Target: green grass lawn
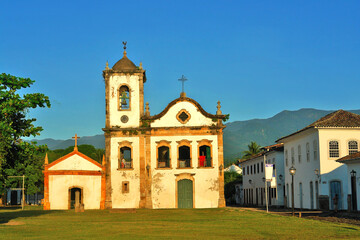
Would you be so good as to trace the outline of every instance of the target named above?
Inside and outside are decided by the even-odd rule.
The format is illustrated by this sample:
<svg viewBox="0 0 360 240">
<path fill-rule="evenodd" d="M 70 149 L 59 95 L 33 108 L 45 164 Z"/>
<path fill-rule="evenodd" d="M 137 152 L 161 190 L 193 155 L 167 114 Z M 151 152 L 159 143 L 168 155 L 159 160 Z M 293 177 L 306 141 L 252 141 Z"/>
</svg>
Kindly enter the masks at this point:
<svg viewBox="0 0 360 240">
<path fill-rule="evenodd" d="M 25 211 L 10 209 L 0 209 L 0 239 L 86 239 L 90 238 L 105 239 L 317 239 L 321 238 L 325 239 L 346 238 L 360 239 L 360 227 L 313 220 L 282 216 L 232 208 L 215 209 L 167 210 L 154 210 L 140 209 L 133 213 L 111 213 L 105 210 L 88 210 L 83 213 L 76 213 L 72 211 L 44 211 L 34 207 L 27 207 Z M 22 225 L 8 225 L 13 223 Z"/>
</svg>

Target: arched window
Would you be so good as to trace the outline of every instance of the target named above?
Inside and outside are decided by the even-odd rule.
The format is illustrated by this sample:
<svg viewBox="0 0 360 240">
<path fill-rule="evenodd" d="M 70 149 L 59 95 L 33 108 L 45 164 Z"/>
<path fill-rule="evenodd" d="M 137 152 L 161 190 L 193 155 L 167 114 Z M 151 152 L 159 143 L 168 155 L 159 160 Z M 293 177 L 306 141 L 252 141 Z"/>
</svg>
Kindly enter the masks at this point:
<svg viewBox="0 0 360 240">
<path fill-rule="evenodd" d="M 288 150 L 285 150 L 285 158 L 286 168 L 288 165 Z"/>
<path fill-rule="evenodd" d="M 118 102 L 119 110 L 129 110 L 130 108 L 130 91 L 128 86 L 124 85 L 121 85 L 118 91 Z"/>
<path fill-rule="evenodd" d="M 318 149 L 317 142 L 315 139 L 313 142 L 313 148 L 314 160 L 317 160 L 318 154 Z"/>
<path fill-rule="evenodd" d="M 158 168 L 170 168 L 170 150 L 168 146 L 162 146 L 158 148 Z"/>
<path fill-rule="evenodd" d="M 295 154 L 293 146 L 291 149 L 291 160 L 293 166 L 295 163 Z"/>
<path fill-rule="evenodd" d="M 338 141 L 330 141 L 329 144 L 329 157 L 331 158 L 335 158 L 339 157 L 339 145 Z"/>
<path fill-rule="evenodd" d="M 301 145 L 298 145 L 298 162 L 301 163 Z"/>
<path fill-rule="evenodd" d="M 187 140 L 183 139 L 185 140 L 177 141 L 178 145 L 178 168 L 191 168 L 192 166 L 192 160 L 191 141 Z"/>
<path fill-rule="evenodd" d="M 310 160 L 310 147 L 308 141 L 306 144 L 306 159 L 308 163 Z"/>
<path fill-rule="evenodd" d="M 211 146 L 203 145 L 199 147 L 199 154 L 200 152 L 199 161 L 199 167 L 212 167 Z"/>
<path fill-rule="evenodd" d="M 123 141 L 118 143 L 119 144 L 118 160 L 118 170 L 123 169 L 133 169 L 132 154 L 132 147 L 131 145 L 132 143 L 128 141 Z"/>
<path fill-rule="evenodd" d="M 120 150 L 120 155 L 119 168 L 131 169 L 132 168 L 132 164 L 131 149 L 130 147 L 121 147 Z"/>
<path fill-rule="evenodd" d="M 182 168 L 191 167 L 190 146 L 180 146 L 179 149 L 179 168 Z"/>
<path fill-rule="evenodd" d="M 353 140 L 354 141 L 349 141 L 348 144 L 348 148 L 349 154 L 352 154 L 358 152 L 358 142 Z"/>
</svg>

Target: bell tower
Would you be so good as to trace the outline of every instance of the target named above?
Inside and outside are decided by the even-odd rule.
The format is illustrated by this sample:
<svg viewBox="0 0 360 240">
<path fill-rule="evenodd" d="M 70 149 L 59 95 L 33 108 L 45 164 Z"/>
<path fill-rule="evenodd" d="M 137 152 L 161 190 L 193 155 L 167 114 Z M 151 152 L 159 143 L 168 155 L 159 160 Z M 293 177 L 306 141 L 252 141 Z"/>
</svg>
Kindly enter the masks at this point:
<svg viewBox="0 0 360 240">
<path fill-rule="evenodd" d="M 106 101 L 106 121 L 105 128 L 136 128 L 140 126 L 140 119 L 144 112 L 144 96 L 143 85 L 146 81 L 145 70 L 142 69 L 142 65 L 140 62 L 140 66 L 136 66 L 127 56 L 126 47 L 126 42 L 123 42 L 124 47 L 123 58 L 116 62 L 112 68 L 109 68 L 107 62 L 103 75 L 105 81 Z"/>
<path fill-rule="evenodd" d="M 106 118 L 104 131 L 105 139 L 105 208 L 109 209 L 113 207 L 112 195 L 120 193 L 113 192 L 112 179 L 114 177 L 114 185 L 118 184 L 120 177 L 118 168 L 123 166 L 118 163 L 121 156 L 121 149 L 118 144 L 127 143 L 126 149 L 130 149 L 132 142 L 138 142 L 133 137 L 123 135 L 123 130 L 135 130 L 140 127 L 141 118 L 144 114 L 144 93 L 143 86 L 146 81 L 146 76 L 141 64 L 137 67 L 132 61 L 128 59 L 126 49 L 126 42 L 123 42 L 124 48 L 123 57 L 110 68 L 107 62 L 103 75 L 105 83 Z M 132 161 L 133 154 L 140 151 L 134 145 L 129 158 L 130 162 L 126 163 L 126 168 L 132 169 L 136 167 L 138 161 Z M 135 186 L 140 183 L 130 183 Z"/>
</svg>

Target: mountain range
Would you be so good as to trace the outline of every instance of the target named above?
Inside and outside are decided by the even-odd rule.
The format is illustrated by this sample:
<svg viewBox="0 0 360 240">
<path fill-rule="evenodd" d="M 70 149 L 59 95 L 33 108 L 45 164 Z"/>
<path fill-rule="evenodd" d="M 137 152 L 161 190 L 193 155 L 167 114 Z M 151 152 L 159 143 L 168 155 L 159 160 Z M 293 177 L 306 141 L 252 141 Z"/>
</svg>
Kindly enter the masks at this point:
<svg viewBox="0 0 360 240">
<path fill-rule="evenodd" d="M 271 145 L 280 137 L 285 136 L 303 128 L 320 118 L 334 111 L 330 111 L 305 108 L 300 110 L 292 111 L 285 110 L 270 118 L 264 119 L 254 119 L 243 121 L 236 121 L 227 123 L 224 132 L 224 152 L 225 164 L 232 162 L 241 156 L 242 151 L 246 150 L 248 145 L 252 140 L 262 146 Z M 38 145 L 47 145 L 51 150 L 60 149 L 64 149 L 74 144 L 74 140 L 70 139 L 66 140 L 56 140 L 49 138 L 45 139 L 39 140 L 34 139 Z M 105 140 L 104 135 L 91 136 L 81 137 L 78 141 L 78 145 L 85 144 L 92 145 L 97 148 L 105 148 Z M 348 110 L 352 112 L 360 115 L 360 110 Z"/>
</svg>

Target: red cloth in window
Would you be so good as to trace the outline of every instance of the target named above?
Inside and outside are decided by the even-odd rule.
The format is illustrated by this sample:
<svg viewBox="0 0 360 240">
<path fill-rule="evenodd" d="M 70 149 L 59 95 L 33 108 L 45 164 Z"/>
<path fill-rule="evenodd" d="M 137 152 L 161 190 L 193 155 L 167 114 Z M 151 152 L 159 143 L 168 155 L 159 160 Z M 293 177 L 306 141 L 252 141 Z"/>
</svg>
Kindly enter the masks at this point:
<svg viewBox="0 0 360 240">
<path fill-rule="evenodd" d="M 205 167 L 206 157 L 207 156 L 201 156 L 200 155 L 199 160 L 200 167 Z"/>
</svg>

